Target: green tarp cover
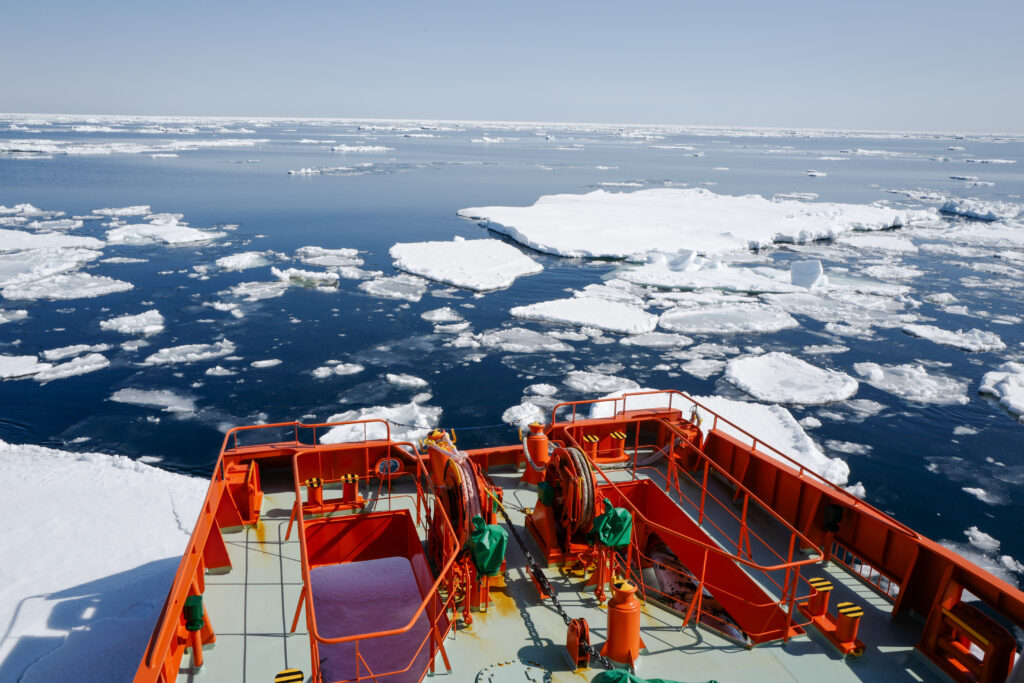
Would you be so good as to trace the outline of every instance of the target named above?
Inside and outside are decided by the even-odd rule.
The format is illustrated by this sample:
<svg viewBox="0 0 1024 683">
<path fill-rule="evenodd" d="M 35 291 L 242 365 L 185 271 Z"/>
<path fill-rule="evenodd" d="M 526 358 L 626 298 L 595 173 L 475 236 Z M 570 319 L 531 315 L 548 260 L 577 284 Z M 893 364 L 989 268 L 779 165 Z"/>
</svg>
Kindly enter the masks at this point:
<svg viewBox="0 0 1024 683">
<path fill-rule="evenodd" d="M 623 669 L 614 669 L 616 670 L 603 671 L 593 678 L 591 683 L 680 683 L 669 679 L 655 678 L 646 679 L 641 678 Z M 709 681 L 706 683 L 717 683 L 714 681 Z"/>
<path fill-rule="evenodd" d="M 507 532 L 501 527 L 497 525 L 487 525 L 483 517 L 478 515 L 471 520 L 474 528 L 471 532 L 468 545 L 475 566 L 478 572 L 486 576 L 495 576 L 499 574 L 505 555 L 507 543 Z"/>
<path fill-rule="evenodd" d="M 593 532 L 596 539 L 605 545 L 613 548 L 628 545 L 630 541 L 632 528 L 632 517 L 630 512 L 623 508 L 614 508 L 608 498 L 604 498 L 605 512 L 594 520 Z"/>
</svg>

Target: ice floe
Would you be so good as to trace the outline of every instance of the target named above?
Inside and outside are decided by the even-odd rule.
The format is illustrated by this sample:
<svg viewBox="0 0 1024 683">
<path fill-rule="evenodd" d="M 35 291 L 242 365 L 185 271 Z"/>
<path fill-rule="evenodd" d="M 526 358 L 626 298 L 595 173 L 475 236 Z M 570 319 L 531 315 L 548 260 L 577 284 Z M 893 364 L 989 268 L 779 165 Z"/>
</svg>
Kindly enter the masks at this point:
<svg viewBox="0 0 1024 683">
<path fill-rule="evenodd" d="M 65 300 L 96 297 L 130 290 L 134 288 L 131 283 L 104 276 L 94 276 L 87 273 L 78 272 L 69 274 L 60 274 L 33 281 L 16 283 L 4 287 L 0 292 L 5 298 L 15 300 L 32 300 L 36 299 Z"/>
<path fill-rule="evenodd" d="M 392 440 L 414 442 L 425 435 L 438 424 L 443 409 L 423 404 L 430 398 L 430 394 L 418 394 L 410 404 L 386 406 L 375 406 L 345 411 L 328 417 L 328 422 L 344 422 L 371 419 L 386 420 L 390 426 L 390 433 Z M 338 443 L 386 438 L 388 427 L 378 422 L 334 427 L 320 436 L 320 443 Z"/>
<path fill-rule="evenodd" d="M 341 248 L 333 249 L 316 246 L 305 246 L 295 250 L 295 257 L 305 264 L 323 267 L 333 267 L 337 268 L 363 265 L 363 260 L 359 255 L 358 250 L 350 248 Z"/>
<path fill-rule="evenodd" d="M 389 253 L 394 260 L 396 268 L 436 281 L 475 291 L 491 291 L 509 287 L 519 277 L 538 273 L 544 270 L 542 266 L 516 248 L 499 240 L 489 239 L 466 240 L 458 239 L 451 241 L 435 241 L 411 243 L 399 243 L 392 246 Z"/>
<path fill-rule="evenodd" d="M 660 332 L 649 332 L 647 333 L 624 337 L 619 340 L 621 344 L 632 346 L 667 349 L 687 346 L 693 343 L 693 339 L 684 335 Z"/>
<path fill-rule="evenodd" d="M 134 206 L 110 208 L 93 209 L 92 213 L 99 216 L 112 217 L 145 216 L 151 214 L 151 207 L 148 205 L 138 205 Z"/>
<path fill-rule="evenodd" d="M 225 270 L 239 271 L 251 268 L 269 265 L 270 261 L 264 252 L 254 251 L 247 251 L 219 258 L 214 262 L 217 266 Z"/>
<path fill-rule="evenodd" d="M 652 332 L 658 324 L 658 317 L 648 313 L 636 306 L 596 297 L 580 297 L 574 298 L 544 301 L 524 306 L 513 307 L 509 313 L 515 318 L 590 327 L 620 334 L 640 334 Z"/>
<path fill-rule="evenodd" d="M 120 456 L 91 453 L 73 453 L 44 447 L 0 442 L 0 484 L 6 492 L 0 503 L 0 517 L 10 521 L 0 532 L 0 546 L 18 555 L 18 571 L 6 573 L 0 589 L 0 620 L 5 626 L 6 646 L 0 651 L 5 679 L 34 683 L 72 678 L 76 680 L 131 680 L 152 631 L 207 488 L 206 480 L 176 474 Z M 41 525 L 25 523 L 25 512 L 38 505 L 38 487 L 25 485 L 26 478 L 45 483 L 47 495 L 60 504 L 61 514 L 45 521 L 45 543 L 40 542 Z"/>
<path fill-rule="evenodd" d="M 396 386 L 407 388 L 423 388 L 427 387 L 429 383 L 425 380 L 419 377 L 409 374 L 386 373 L 385 378 L 387 382 Z"/>
<path fill-rule="evenodd" d="M 3 324 L 13 322 L 27 318 L 28 314 L 27 310 L 21 309 L 0 309 L 0 324 Z"/>
<path fill-rule="evenodd" d="M 830 203 L 807 203 L 788 199 L 772 201 L 757 195 L 733 196 L 716 194 L 704 189 L 665 189 L 659 188 L 626 193 L 612 193 L 601 190 L 581 195 L 550 195 L 541 197 L 530 207 L 476 207 L 459 210 L 460 216 L 477 220 L 536 250 L 567 256 L 625 258 L 657 250 L 669 251 L 694 250 L 706 255 L 767 246 L 775 242 L 802 242 L 831 237 L 853 230 L 875 230 L 904 225 L 927 214 L 876 206 Z"/>
<path fill-rule="evenodd" d="M 181 221 L 178 215 L 156 214 L 150 216 L 150 223 L 130 224 L 114 228 L 106 232 L 107 242 L 111 244 L 144 245 L 161 244 L 173 246 L 203 243 L 222 237 L 226 234 L 222 231 L 204 230 L 190 227 Z"/>
<path fill-rule="evenodd" d="M 333 362 L 316 368 L 312 371 L 312 375 L 318 379 L 323 379 L 333 376 L 343 376 L 355 374 L 362 372 L 365 368 L 362 364 L 352 363 Z"/>
<path fill-rule="evenodd" d="M 923 324 L 911 324 L 903 326 L 902 330 L 907 334 L 926 339 L 942 345 L 949 346 L 971 352 L 979 352 L 1001 350 L 1007 347 L 997 334 L 977 329 L 949 331 L 935 326 Z"/>
<path fill-rule="evenodd" d="M 421 318 L 425 320 L 436 324 L 441 323 L 455 323 L 462 322 L 463 318 L 461 314 L 450 307 L 446 306 L 438 309 L 435 309 L 421 313 Z"/>
<path fill-rule="evenodd" d="M 394 151 L 394 148 L 377 145 L 354 145 L 343 144 L 331 147 L 331 151 L 345 153 L 382 153 Z"/>
<path fill-rule="evenodd" d="M 144 362 L 147 365 L 156 365 L 180 363 L 188 363 L 215 359 L 230 355 L 235 352 L 236 346 L 230 341 L 225 339 L 211 344 L 191 344 L 165 348 L 147 357 Z"/>
<path fill-rule="evenodd" d="M 0 252 L 20 251 L 34 249 L 57 249 L 78 248 L 95 250 L 103 248 L 104 244 L 101 240 L 91 237 L 65 234 L 61 233 L 33 233 L 16 230 L 0 229 Z"/>
<path fill-rule="evenodd" d="M 514 327 L 502 329 L 486 331 L 477 335 L 473 338 L 476 344 L 492 349 L 513 353 L 551 353 L 571 351 L 572 347 L 556 338 L 525 328 Z"/>
<path fill-rule="evenodd" d="M 99 353 L 90 353 L 90 354 L 74 358 L 70 361 L 42 369 L 32 377 L 35 380 L 43 383 L 51 381 L 89 373 L 109 367 L 110 361 L 103 355 Z"/>
<path fill-rule="evenodd" d="M 19 379 L 29 377 L 51 367 L 51 364 L 39 361 L 37 357 L 33 355 L 12 356 L 10 355 L 0 355 L 0 379 Z"/>
<path fill-rule="evenodd" d="M 251 362 L 250 366 L 254 368 L 260 369 L 278 366 L 284 362 L 280 359 L 265 359 Z"/>
<path fill-rule="evenodd" d="M 360 283 L 359 289 L 372 296 L 383 298 L 403 300 L 414 302 L 420 301 L 427 288 L 427 280 L 403 273 L 392 277 L 382 277 L 365 281 Z"/>
<path fill-rule="evenodd" d="M 165 321 L 163 316 L 156 308 L 139 314 L 119 316 L 102 321 L 99 324 L 102 329 L 128 334 L 152 335 L 163 331 Z"/>
<path fill-rule="evenodd" d="M 968 403 L 967 383 L 946 376 L 929 374 L 925 368 L 919 365 L 902 364 L 898 365 L 882 365 L 871 362 L 854 363 L 854 370 L 869 384 L 879 389 L 914 402 L 952 405 Z"/>
<path fill-rule="evenodd" d="M 182 395 L 170 390 L 148 390 L 128 388 L 119 390 L 110 396 L 110 401 L 146 407 L 159 408 L 166 412 L 172 413 L 187 414 L 196 412 L 196 404 L 194 399 L 188 396 Z"/>
<path fill-rule="evenodd" d="M 633 391 L 639 389 L 640 385 L 634 381 L 629 379 L 600 373 L 584 371 L 570 371 L 565 377 L 565 384 L 571 389 L 591 395 L 598 393 L 604 394 L 619 391 Z"/>
<path fill-rule="evenodd" d="M 548 410 L 545 408 L 536 404 L 530 400 L 523 400 L 520 404 L 509 408 L 504 411 L 501 418 L 503 422 L 511 425 L 520 429 L 525 429 L 530 424 L 536 422 L 543 424 L 548 421 Z"/>
<path fill-rule="evenodd" d="M 679 366 L 684 372 L 702 379 L 707 379 L 721 372 L 726 367 L 726 362 L 722 360 L 707 358 L 696 358 L 683 363 Z"/>
<path fill-rule="evenodd" d="M 983 377 L 979 389 L 980 393 L 991 395 L 998 399 L 999 404 L 1022 422 L 1024 422 L 1024 363 L 1009 361 L 998 366 L 996 370 L 986 373 Z"/>
<path fill-rule="evenodd" d="M 724 378 L 739 388 L 759 400 L 767 402 L 815 405 L 840 401 L 850 398 L 857 392 L 858 382 L 845 373 L 820 368 L 784 352 L 772 352 L 761 355 L 736 358 L 729 361 Z"/>
<path fill-rule="evenodd" d="M 819 287 L 825 287 L 828 283 L 828 278 L 825 274 L 820 260 L 812 260 L 810 261 L 795 261 L 790 264 L 790 280 L 793 286 L 805 289 L 811 289 Z"/>
<path fill-rule="evenodd" d="M 0 287 L 37 281 L 55 275 L 75 270 L 84 264 L 100 257 L 102 252 L 90 249 L 74 248 L 44 248 L 6 253 L 0 253 Z"/>
<path fill-rule="evenodd" d="M 940 207 L 939 211 L 944 214 L 964 217 L 984 221 L 997 221 L 1016 218 L 1024 216 L 1024 205 L 1014 203 L 961 198 L 955 198 L 947 201 Z"/>
<path fill-rule="evenodd" d="M 695 309 L 676 308 L 663 313 L 658 322 L 659 326 L 669 331 L 690 334 L 717 334 L 768 333 L 798 327 L 799 323 L 785 311 L 777 307 L 761 304 L 728 304 L 719 306 L 708 306 Z"/>
<path fill-rule="evenodd" d="M 271 274 L 283 282 L 304 286 L 323 288 L 328 287 L 336 287 L 340 280 L 339 274 L 332 272 L 328 272 L 312 271 L 294 268 L 280 269 L 271 266 Z"/>
<path fill-rule="evenodd" d="M 735 268 L 719 261 L 700 257 L 693 251 L 684 251 L 677 254 L 654 252 L 648 255 L 647 262 L 640 266 L 625 266 L 615 271 L 615 276 L 625 281 L 637 284 L 662 288 L 685 289 L 713 288 L 731 291 L 756 293 L 793 291 L 795 287 L 790 283 L 789 273 L 781 270 L 763 267 L 747 268 Z"/>
<path fill-rule="evenodd" d="M 102 352 L 111 348 L 106 344 L 97 344 L 93 345 L 83 344 L 78 344 L 46 350 L 41 354 L 46 361 L 57 361 L 72 357 L 81 355 L 88 352 Z"/>
</svg>

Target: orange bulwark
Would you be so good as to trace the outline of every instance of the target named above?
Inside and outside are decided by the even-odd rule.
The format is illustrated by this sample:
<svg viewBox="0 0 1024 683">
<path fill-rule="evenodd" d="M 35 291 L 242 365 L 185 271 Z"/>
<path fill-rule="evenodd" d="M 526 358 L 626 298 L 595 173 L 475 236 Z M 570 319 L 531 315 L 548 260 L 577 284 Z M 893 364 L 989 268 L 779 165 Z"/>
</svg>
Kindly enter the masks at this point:
<svg viewBox="0 0 1024 683">
<path fill-rule="evenodd" d="M 559 404 L 550 421 L 513 445 L 458 451 L 447 432 L 437 429 L 420 444 L 393 441 L 388 423 L 377 419 L 343 423 L 353 439 L 343 443 L 322 443 L 323 433 L 339 425 L 293 423 L 237 428 L 226 435 L 201 512 L 134 680 L 138 683 L 175 682 L 181 673 L 217 657 L 215 629 L 233 616 L 199 598 L 208 590 L 206 575 L 232 569 L 225 536 L 242 527 L 259 528 L 265 496 L 288 494 L 276 513 L 298 540 L 301 589 L 287 616 L 294 632 L 305 617 L 311 681 L 419 681 L 438 666 L 458 670 L 452 631 L 472 628 L 473 638 L 501 645 L 503 631 L 489 620 L 517 618 L 524 606 L 509 611 L 507 582 L 514 576 L 538 588 L 532 598 L 559 610 L 564 583 L 545 580 L 544 564 L 590 573 L 579 585 L 590 584 L 602 601 L 606 588 L 612 595 L 607 617 L 592 606 L 589 623 L 608 624 L 603 651 L 592 645 L 587 619 L 565 616 L 568 631 L 536 634 L 551 642 L 565 642 L 572 668 L 594 666 L 604 655 L 630 666 L 662 654 L 643 654 L 643 635 L 653 603 L 676 624 L 707 629 L 746 649 L 815 631 L 842 655 L 870 660 L 881 604 L 883 621 L 913 612 L 918 651 L 955 683 L 1004 682 L 1013 667 L 1017 645 L 1008 627 L 1024 628 L 1024 594 L 824 479 L 680 392 L 638 392 L 617 398 Z M 523 481 L 537 487 L 535 507 L 522 509 L 517 524 L 534 543 L 529 545 L 507 521 L 527 560 L 502 580 L 478 575 L 467 553 L 469 522 L 475 514 L 494 525 L 499 505 L 509 506 L 524 467 Z M 631 513 L 632 526 L 624 545 L 609 549 L 591 536 L 604 500 Z M 279 680 L 298 680 L 305 674 L 281 661 Z M 511 488 L 494 483 L 502 469 L 512 469 Z M 583 419 L 599 403 L 608 417 Z M 850 599 L 857 582 L 870 599 Z M 662 407 L 649 408 L 652 393 L 665 397 Z M 499 609 L 472 617 L 498 600 Z"/>
</svg>

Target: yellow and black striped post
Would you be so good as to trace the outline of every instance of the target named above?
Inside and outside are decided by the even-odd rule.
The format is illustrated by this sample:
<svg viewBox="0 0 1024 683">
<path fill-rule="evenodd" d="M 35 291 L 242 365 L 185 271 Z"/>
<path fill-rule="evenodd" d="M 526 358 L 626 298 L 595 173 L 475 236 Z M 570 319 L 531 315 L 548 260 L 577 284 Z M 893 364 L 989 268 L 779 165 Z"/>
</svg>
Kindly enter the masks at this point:
<svg viewBox="0 0 1024 683">
<path fill-rule="evenodd" d="M 595 434 L 586 434 L 582 437 L 585 443 L 588 456 L 592 459 L 596 458 L 598 447 L 598 443 L 601 439 Z"/>
<path fill-rule="evenodd" d="M 860 620 L 864 613 L 863 608 L 851 602 L 842 602 L 837 605 L 838 615 L 836 625 L 836 639 L 842 643 L 848 643 L 856 640 Z"/>
<path fill-rule="evenodd" d="M 617 456 L 620 458 L 625 458 L 625 448 L 626 432 L 619 430 L 617 430 L 610 433 L 610 437 L 614 442 L 613 447 L 617 452 Z"/>
<path fill-rule="evenodd" d="M 833 584 L 827 579 L 820 577 L 808 578 L 808 582 L 814 592 L 808 604 L 807 609 L 811 617 L 818 617 L 823 616 L 827 613 L 830 594 L 833 589 Z"/>
<path fill-rule="evenodd" d="M 284 669 L 275 676 L 274 683 L 301 683 L 306 679 L 302 671 L 298 669 Z"/>
</svg>

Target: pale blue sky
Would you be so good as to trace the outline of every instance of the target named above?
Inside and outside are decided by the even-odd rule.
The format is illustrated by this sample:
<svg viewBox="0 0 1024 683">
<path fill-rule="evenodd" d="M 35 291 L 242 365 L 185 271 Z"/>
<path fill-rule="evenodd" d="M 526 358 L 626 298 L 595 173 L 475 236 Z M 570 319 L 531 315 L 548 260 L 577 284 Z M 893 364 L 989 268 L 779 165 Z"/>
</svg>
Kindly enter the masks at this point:
<svg viewBox="0 0 1024 683">
<path fill-rule="evenodd" d="M 912 0 L 701 2 L 427 2 L 346 1 L 250 2 L 34 0 L 0 5 L 0 112 L 377 117 L 710 124 L 1024 133 L 1024 0 L 957 2 Z"/>
</svg>

